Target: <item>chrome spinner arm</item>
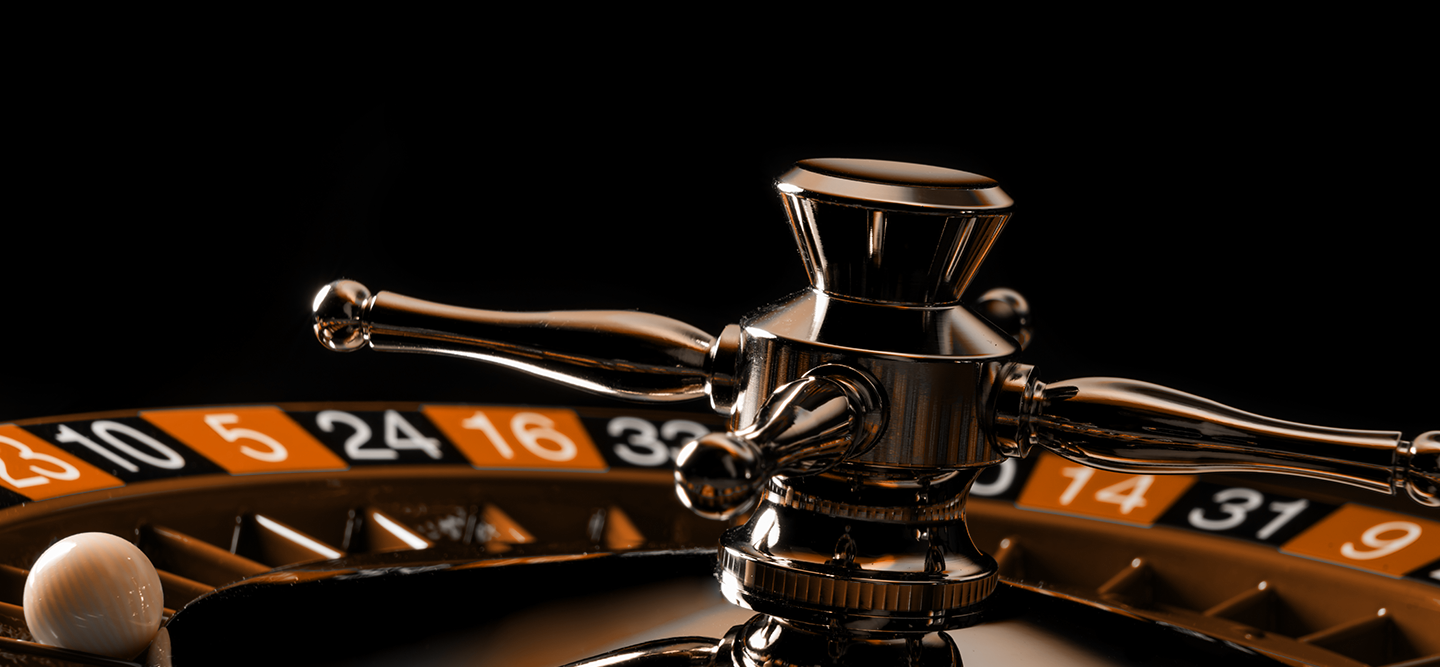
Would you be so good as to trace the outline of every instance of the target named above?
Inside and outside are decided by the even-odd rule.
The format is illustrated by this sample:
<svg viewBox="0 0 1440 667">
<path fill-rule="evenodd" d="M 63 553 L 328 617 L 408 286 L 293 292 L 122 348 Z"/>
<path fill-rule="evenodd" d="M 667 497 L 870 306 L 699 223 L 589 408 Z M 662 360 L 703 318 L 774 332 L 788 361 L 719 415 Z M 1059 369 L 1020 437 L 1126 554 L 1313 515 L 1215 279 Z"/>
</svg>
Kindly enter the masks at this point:
<svg viewBox="0 0 1440 667">
<path fill-rule="evenodd" d="M 999 441 L 1013 448 L 1005 453 L 1021 456 L 1036 443 L 1068 459 L 1100 469 L 1143 474 L 1226 472 L 1265 472 L 1322 479 L 1385 494 L 1404 495 L 1425 506 L 1440 507 L 1440 431 L 1429 431 L 1406 442 L 1399 432 L 1343 429 L 1289 422 L 1254 414 L 1160 385 L 1120 378 L 1081 378 L 1045 384 L 1031 366 L 1013 363 L 996 389 L 1002 398 L 992 421 Z M 596 393 L 635 401 L 672 402 L 711 396 L 713 403 L 734 392 L 738 364 L 737 326 L 715 337 L 685 323 L 662 316 L 631 311 L 503 312 L 448 306 L 388 292 L 373 293 L 356 281 L 342 280 L 326 285 L 316 297 L 315 332 L 330 350 L 349 351 L 367 347 L 382 351 L 446 355 L 503 365 Z M 728 446 L 706 437 L 691 450 L 724 448 L 734 460 L 752 462 L 741 476 L 750 492 L 732 508 L 700 498 L 736 498 L 733 484 L 706 472 L 703 482 L 681 483 L 691 507 L 719 518 L 731 516 L 752 506 L 764 478 L 777 474 L 796 475 L 828 469 L 874 442 L 885 415 L 875 407 L 885 397 L 867 376 L 846 370 L 858 385 L 837 417 L 845 428 L 812 419 L 816 433 L 842 433 L 819 444 L 815 435 L 788 434 L 780 447 L 774 420 L 799 407 L 794 395 L 776 396 L 765 403 L 766 418 L 740 426 L 725 437 Z M 784 390 L 791 394 L 822 381 L 813 376 Z M 869 423 L 852 435 L 847 431 L 860 415 L 868 415 Z M 858 443 L 835 449 L 835 440 L 848 438 Z M 828 400 L 845 393 L 837 387 L 824 393 Z M 807 389 L 806 401 L 816 403 L 817 390 Z M 988 299 L 976 307 L 987 310 Z"/>
</svg>

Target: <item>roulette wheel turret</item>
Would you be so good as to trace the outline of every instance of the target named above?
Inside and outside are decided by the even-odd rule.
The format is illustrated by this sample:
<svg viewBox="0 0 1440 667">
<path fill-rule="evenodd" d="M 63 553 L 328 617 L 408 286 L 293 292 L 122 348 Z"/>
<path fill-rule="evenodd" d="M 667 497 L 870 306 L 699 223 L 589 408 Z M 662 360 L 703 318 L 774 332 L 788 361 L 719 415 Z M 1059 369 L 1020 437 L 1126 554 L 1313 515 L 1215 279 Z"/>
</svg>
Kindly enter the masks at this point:
<svg viewBox="0 0 1440 667">
<path fill-rule="evenodd" d="M 1407 440 L 1393 432 L 1328 429 L 1264 418 L 1158 385 L 1104 377 L 1041 383 L 1034 368 L 1013 359 L 1031 336 L 1029 307 L 1013 290 L 991 290 L 978 301 L 989 320 L 960 304 L 965 289 L 1008 219 L 1013 202 L 991 179 L 947 169 L 872 160 L 803 160 L 777 181 L 811 286 L 753 313 L 714 337 L 678 321 L 630 312 L 558 312 L 526 314 L 460 309 L 384 292 L 374 294 L 354 281 L 333 282 L 316 297 L 316 334 L 326 347 L 447 355 L 503 364 L 589 390 L 634 400 L 666 402 L 704 394 L 729 427 L 688 442 L 676 455 L 675 492 L 696 513 L 722 521 L 753 509 L 746 524 L 725 533 L 716 573 L 727 601 L 761 613 L 708 649 L 715 664 L 904 662 L 959 664 L 959 652 L 944 631 L 976 624 L 996 584 L 1001 565 L 974 546 L 964 519 L 967 496 L 979 473 L 1041 445 L 1061 457 L 1040 463 L 1041 470 L 1071 480 L 1055 498 L 1042 497 L 1041 476 L 1033 478 L 1022 502 L 1065 513 L 1080 499 L 1116 506 L 1122 521 L 1189 491 L 1193 478 L 1160 482 L 1155 473 L 1268 472 L 1326 480 L 1404 498 L 1426 508 L 1440 507 L 1440 431 Z M 1401 519 L 1367 526 L 1360 542 L 1345 541 L 1338 551 L 1355 560 L 1379 559 L 1419 539 L 1423 525 Z M 1265 502 L 1252 488 L 1214 494 L 1230 517 L 1213 521 L 1198 507 L 1187 516 L 1198 527 L 1227 525 Z M 1152 567 L 1138 556 L 1101 586 L 1101 598 L 1137 586 L 1153 598 Z M 1259 530 L 1267 538 L 1287 522 L 1285 502 L 1270 502 L 1281 514 Z M 1134 474 L 1095 484 L 1095 469 Z M 595 664 L 622 664 L 620 655 L 607 655 Z M 1000 549 L 1013 550 L 1021 539 L 1005 539 Z"/>
<path fill-rule="evenodd" d="M 1434 435 L 1329 429 L 1267 419 L 1152 384 L 1108 379 L 1047 380 L 1017 357 L 1032 336 L 1027 301 L 1014 291 L 989 290 L 968 306 L 965 291 L 1009 216 L 1010 198 L 989 179 L 943 169 L 851 159 L 803 161 L 778 181 L 812 285 L 713 335 L 668 318 L 614 311 L 525 314 L 456 308 L 337 281 L 316 297 L 317 333 L 327 347 L 422 352 L 500 363 L 603 394 L 663 403 L 704 397 L 713 414 L 432 404 L 298 404 L 159 410 L 22 421 L 4 431 L 23 473 L 5 529 L 23 552 L 65 523 L 130 533 L 161 570 L 176 664 L 252 613 L 298 622 L 292 610 L 360 608 L 366 600 L 433 599 L 523 576 L 536 599 L 663 579 L 666 569 L 716 570 L 725 599 L 760 613 L 717 639 L 664 641 L 598 658 L 604 664 L 678 656 L 740 665 L 805 656 L 835 664 L 910 661 L 951 664 L 1012 618 L 1086 625 L 1129 646 L 1095 655 L 1182 645 L 1201 664 L 1218 658 L 1287 664 L 1419 664 L 1436 659 L 1435 616 Z M 1248 480 L 1233 473 L 1270 471 L 1346 484 L 1362 491 Z M 174 502 L 139 525 L 126 525 L 127 510 L 158 496 Z M 388 633 L 434 631 L 437 618 L 386 617 Z M 731 529 L 673 510 L 671 485 L 686 505 L 709 517 L 746 522 Z M 325 631 L 341 632 L 357 617 L 338 614 Z M 237 646 L 219 658 L 254 659 Z"/>
</svg>

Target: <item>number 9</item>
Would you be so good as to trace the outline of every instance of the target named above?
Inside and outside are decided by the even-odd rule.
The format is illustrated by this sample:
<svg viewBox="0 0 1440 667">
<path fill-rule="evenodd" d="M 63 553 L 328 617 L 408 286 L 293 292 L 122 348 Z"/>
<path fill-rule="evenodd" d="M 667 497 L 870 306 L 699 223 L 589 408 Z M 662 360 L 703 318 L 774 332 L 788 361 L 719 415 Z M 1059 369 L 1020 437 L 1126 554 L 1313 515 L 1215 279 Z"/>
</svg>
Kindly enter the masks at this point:
<svg viewBox="0 0 1440 667">
<path fill-rule="evenodd" d="M 1418 539 L 1422 531 L 1421 527 L 1413 522 L 1403 521 L 1390 521 L 1370 527 L 1361 535 L 1361 542 L 1374 550 L 1364 551 L 1356 548 L 1353 542 L 1345 542 L 1339 550 L 1343 556 L 1355 560 L 1371 560 L 1394 553 L 1410 545 Z M 1380 536 L 1391 531 L 1404 531 L 1403 535 L 1395 538 L 1385 539 Z"/>
</svg>

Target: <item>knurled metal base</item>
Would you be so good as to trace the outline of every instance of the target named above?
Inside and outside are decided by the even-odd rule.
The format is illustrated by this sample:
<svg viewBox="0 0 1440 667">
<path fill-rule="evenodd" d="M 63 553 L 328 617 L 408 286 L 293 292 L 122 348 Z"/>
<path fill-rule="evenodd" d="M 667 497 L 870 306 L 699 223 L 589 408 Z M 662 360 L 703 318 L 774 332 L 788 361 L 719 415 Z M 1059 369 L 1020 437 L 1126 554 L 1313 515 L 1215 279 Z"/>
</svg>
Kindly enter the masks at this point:
<svg viewBox="0 0 1440 667">
<path fill-rule="evenodd" d="M 995 571 L 960 580 L 939 579 L 924 581 L 883 579 L 870 576 L 840 576 L 773 564 L 737 550 L 722 548 L 717 570 L 722 592 L 729 601 L 743 607 L 801 622 L 822 625 L 837 625 L 855 631 L 882 633 L 930 632 L 969 626 L 977 620 L 981 602 L 994 592 L 998 579 Z"/>
<path fill-rule="evenodd" d="M 999 570 L 994 560 L 974 547 L 963 521 L 965 494 L 978 471 L 962 470 L 920 481 L 874 476 L 820 475 L 794 480 L 771 479 L 763 502 L 745 525 L 730 529 L 723 535 L 716 569 L 724 596 L 733 603 L 792 622 L 877 634 L 930 632 L 967 626 L 975 621 L 984 600 L 996 590 Z"/>
<path fill-rule="evenodd" d="M 718 568 L 724 573 L 734 578 L 749 594 L 838 611 L 854 610 L 929 615 L 933 613 L 959 609 L 977 604 L 994 592 L 999 577 L 995 571 L 972 579 L 957 581 L 943 580 L 915 582 L 874 579 L 847 578 L 778 566 L 752 558 L 736 550 L 724 549 L 720 552 Z"/>
<path fill-rule="evenodd" d="M 786 486 L 776 483 L 767 491 L 766 500 L 773 504 L 792 509 L 811 511 L 834 517 L 873 521 L 920 523 L 933 523 L 963 520 L 966 497 L 958 496 L 939 503 L 920 506 L 874 506 L 836 501 L 805 493 L 791 486 Z"/>
</svg>

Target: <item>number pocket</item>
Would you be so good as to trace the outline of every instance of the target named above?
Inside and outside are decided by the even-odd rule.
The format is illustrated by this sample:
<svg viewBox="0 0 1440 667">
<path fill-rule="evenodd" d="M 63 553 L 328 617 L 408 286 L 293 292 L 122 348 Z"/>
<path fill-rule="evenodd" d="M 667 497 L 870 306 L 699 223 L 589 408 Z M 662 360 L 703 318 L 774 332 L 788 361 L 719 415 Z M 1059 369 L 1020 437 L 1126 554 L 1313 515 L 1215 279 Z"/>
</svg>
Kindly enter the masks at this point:
<svg viewBox="0 0 1440 667">
<path fill-rule="evenodd" d="M 421 412 L 478 468 L 538 468 L 588 470 L 605 470 L 606 464 L 576 415 L 570 410 L 481 406 L 424 406 Z"/>
<path fill-rule="evenodd" d="M 1283 551 L 1400 577 L 1415 570 L 1440 557 L 1440 523 L 1359 505 L 1350 504 L 1343 506 L 1285 544 Z"/>
<path fill-rule="evenodd" d="M 624 463 L 641 467 L 665 467 L 672 463 L 680 447 L 687 442 L 704 436 L 713 430 L 703 424 L 683 419 L 667 420 L 657 427 L 655 422 L 632 416 L 621 416 L 609 420 L 604 427 L 609 437 L 623 440 L 613 445 L 613 453 Z"/>
<path fill-rule="evenodd" d="M 1159 519 L 1158 523 L 1175 527 L 1221 534 L 1230 537 L 1279 546 L 1334 510 L 1337 506 L 1305 499 L 1265 493 L 1253 488 L 1225 486 L 1202 481 L 1197 483 Z"/>
<path fill-rule="evenodd" d="M 247 407 L 186 409 L 141 412 L 142 418 L 233 474 L 245 474 L 345 469 L 347 464 L 277 408 L 266 406 Z"/>
<path fill-rule="evenodd" d="M 314 414 L 315 427 L 323 434 L 335 433 L 341 427 L 351 430 L 342 447 L 345 456 L 352 461 L 361 462 L 397 461 L 401 459 L 402 452 L 416 451 L 423 452 L 426 458 L 421 461 L 442 460 L 444 454 L 440 441 L 436 438 L 426 436 L 397 410 L 385 410 L 378 419 L 382 434 L 381 440 L 376 442 L 371 424 L 377 413 L 364 413 L 366 417 L 353 413 L 337 410 L 326 410 Z"/>
<path fill-rule="evenodd" d="M 1076 464 L 1052 454 L 1043 453 L 1037 458 L 1035 466 L 1017 500 L 1017 505 L 1027 508 L 1054 511 L 1140 525 L 1151 525 L 1196 481 L 1192 475 L 1133 475 L 1099 470 Z"/>
<path fill-rule="evenodd" d="M 0 486 L 8 488 L 32 500 L 37 500 L 91 490 L 123 486 L 122 481 L 92 466 L 14 425 L 2 425 L 0 429 Z"/>
</svg>

